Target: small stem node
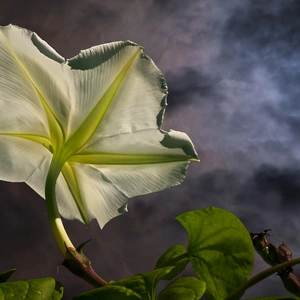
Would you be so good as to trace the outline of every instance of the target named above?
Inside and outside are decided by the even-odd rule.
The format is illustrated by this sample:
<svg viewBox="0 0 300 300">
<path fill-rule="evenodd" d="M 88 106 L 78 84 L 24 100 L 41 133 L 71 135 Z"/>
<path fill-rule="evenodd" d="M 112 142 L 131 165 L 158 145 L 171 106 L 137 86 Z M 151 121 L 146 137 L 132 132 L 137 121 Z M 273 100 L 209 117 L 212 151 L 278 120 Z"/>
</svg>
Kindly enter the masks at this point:
<svg viewBox="0 0 300 300">
<path fill-rule="evenodd" d="M 82 250 L 83 246 L 88 242 L 91 240 L 89 240 L 79 245 L 78 249 L 73 249 L 75 248 L 66 246 L 69 256 L 62 262 L 62 266 L 63 265 L 75 275 L 76 275 L 82 278 L 89 283 L 95 287 L 101 287 L 108 284 L 105 280 L 104 280 L 95 272 L 91 266 L 91 262 L 84 254 Z"/>
</svg>

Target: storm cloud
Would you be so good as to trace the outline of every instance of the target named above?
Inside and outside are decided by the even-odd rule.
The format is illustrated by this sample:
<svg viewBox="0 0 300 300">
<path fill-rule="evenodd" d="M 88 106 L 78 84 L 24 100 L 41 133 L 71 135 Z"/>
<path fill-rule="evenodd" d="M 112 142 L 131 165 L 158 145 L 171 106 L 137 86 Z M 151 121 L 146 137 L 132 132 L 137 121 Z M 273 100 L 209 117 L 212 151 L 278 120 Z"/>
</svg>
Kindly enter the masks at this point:
<svg viewBox="0 0 300 300">
<path fill-rule="evenodd" d="M 63 56 L 72 57 L 81 50 L 98 44 L 118 40 L 131 40 L 144 46 L 147 54 L 151 56 L 165 75 L 169 88 L 168 105 L 163 128 L 180 130 L 188 133 L 198 151 L 201 163 L 191 165 L 185 182 L 180 186 L 158 193 L 132 199 L 129 203 L 129 212 L 109 222 L 102 231 L 94 220 L 87 231 L 78 221 L 66 221 L 66 228 L 77 245 L 92 237 L 92 241 L 86 246 L 86 255 L 92 259 L 94 268 L 107 280 L 117 279 L 151 269 L 162 252 L 175 243 L 187 244 L 187 237 L 183 228 L 174 220 L 175 216 L 187 210 L 203 208 L 212 205 L 227 209 L 235 214 L 242 220 L 249 231 L 258 232 L 272 227 L 270 240 L 279 245 L 284 240 L 291 249 L 295 257 L 300 255 L 300 241 L 295 237 L 300 229 L 298 213 L 300 193 L 300 144 L 299 140 L 300 118 L 300 73 L 300 44 L 299 25 L 300 2 L 293 0 L 268 3 L 264 1 L 178 0 L 113 1 L 3 0 L 1 4 L 0 25 L 12 23 L 35 31 Z M 44 201 L 25 185 L 0 182 L 0 206 L 1 269 L 19 268 L 13 279 L 44 276 L 54 276 L 64 284 L 66 299 L 91 287 L 61 268 L 56 276 L 56 265 L 62 258 L 51 234 L 47 219 Z M 247 292 L 247 296 L 261 296 L 271 294 L 286 294 L 279 278 L 274 276 Z M 267 266 L 260 258 L 256 257 L 255 273 Z"/>
</svg>

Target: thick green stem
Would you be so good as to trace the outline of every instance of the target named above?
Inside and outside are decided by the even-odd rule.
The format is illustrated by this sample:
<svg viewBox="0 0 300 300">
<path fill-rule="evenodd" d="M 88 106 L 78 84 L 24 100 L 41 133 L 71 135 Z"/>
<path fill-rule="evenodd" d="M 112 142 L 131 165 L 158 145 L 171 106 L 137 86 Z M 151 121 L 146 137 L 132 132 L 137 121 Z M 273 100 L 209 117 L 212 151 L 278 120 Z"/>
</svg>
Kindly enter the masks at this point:
<svg viewBox="0 0 300 300">
<path fill-rule="evenodd" d="M 48 215 L 49 222 L 53 233 L 57 243 L 64 257 L 68 257 L 68 252 L 67 248 L 70 247 L 75 248 L 69 238 L 64 228 L 58 209 L 56 199 L 55 188 L 57 179 L 60 173 L 62 167 L 62 163 L 58 163 L 60 162 L 53 157 L 49 170 L 48 176 L 47 176 L 45 192 L 46 198 L 46 203 Z"/>
<path fill-rule="evenodd" d="M 100 287 L 109 284 L 104 280 L 95 272 L 91 266 L 90 260 L 83 254 L 82 250 L 84 243 L 77 248 L 74 247 L 65 230 L 58 210 L 56 199 L 56 191 L 55 193 L 56 182 L 64 164 L 65 160 L 53 156 L 46 181 L 46 186 L 45 190 L 46 198 L 46 203 L 48 215 L 49 222 L 53 233 L 57 243 L 65 259 L 62 264 L 70 270 L 74 274 L 80 277 L 89 283 L 96 287 Z"/>
<path fill-rule="evenodd" d="M 300 258 L 296 258 L 296 259 L 291 260 L 277 265 L 267 269 L 258 274 L 251 278 L 226 298 L 225 300 L 235 300 L 239 299 L 243 295 L 245 291 L 254 285 L 273 274 L 285 268 L 287 268 L 295 265 L 300 264 Z"/>
</svg>

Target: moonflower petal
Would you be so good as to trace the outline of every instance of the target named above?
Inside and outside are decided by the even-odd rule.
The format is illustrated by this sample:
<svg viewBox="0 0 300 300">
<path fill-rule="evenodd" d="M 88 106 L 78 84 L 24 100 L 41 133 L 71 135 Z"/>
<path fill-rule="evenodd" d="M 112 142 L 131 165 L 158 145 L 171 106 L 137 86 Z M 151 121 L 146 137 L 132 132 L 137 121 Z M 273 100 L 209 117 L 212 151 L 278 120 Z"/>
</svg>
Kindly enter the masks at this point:
<svg viewBox="0 0 300 300">
<path fill-rule="evenodd" d="M 149 129 L 140 130 L 134 132 L 122 133 L 110 136 L 105 136 L 84 147 L 75 155 L 70 158 L 70 160 L 75 161 L 81 155 L 90 155 L 99 153 L 132 154 L 139 154 L 179 156 L 181 155 L 182 160 L 194 159 L 198 160 L 197 154 L 189 137 L 184 133 L 172 130 L 169 133 L 162 130 L 154 129 L 149 128 Z"/>
<path fill-rule="evenodd" d="M 144 54 L 141 47 L 129 41 L 104 44 L 82 51 L 72 59 L 66 60 L 35 34 L 28 30 L 11 25 L 6 27 L 0 27 L 0 106 L 1 110 L 0 127 L 0 179 L 11 181 L 24 181 L 45 198 L 45 182 L 50 169 L 61 171 L 56 182 L 56 198 L 60 214 L 67 219 L 77 219 L 87 224 L 95 217 L 102 228 L 112 218 L 126 211 L 128 199 L 134 196 L 158 191 L 181 183 L 185 176 L 187 167 L 190 161 L 199 160 L 190 138 L 184 133 L 173 131 L 167 132 L 161 129 L 166 104 L 167 88 L 164 77 L 149 57 Z"/>
<path fill-rule="evenodd" d="M 130 42 L 118 42 L 95 47 L 84 51 L 78 56 L 68 61 L 71 66 L 77 66 L 80 61 L 81 69 L 86 65 L 85 71 L 72 70 L 71 74 L 73 78 L 74 86 L 76 93 L 75 97 L 81 100 L 76 102 L 80 106 L 72 113 L 76 115 L 72 121 L 81 123 L 80 118 L 83 118 L 83 106 L 87 112 L 98 104 L 104 106 L 104 112 L 103 116 L 99 115 L 102 119 L 89 143 L 100 137 L 152 128 L 158 128 L 161 124 L 163 111 L 166 105 L 167 87 L 163 76 L 150 58 L 143 53 L 141 47 Z M 105 101 L 103 96 L 113 81 L 132 58 L 134 58 L 113 97 L 110 101 Z M 74 129 L 78 126 L 74 124 Z"/>
<path fill-rule="evenodd" d="M 71 103 L 67 82 L 64 71 L 65 64 L 56 62 L 58 55 L 49 45 L 45 51 L 46 44 L 31 31 L 11 25 L 0 28 L 0 73 L 1 98 L 4 101 L 16 101 L 21 106 L 28 107 L 29 104 L 40 111 L 40 117 L 44 119 L 45 112 L 49 121 L 49 117 L 56 120 L 64 133 L 68 130 L 69 114 Z M 10 97 L 6 99 L 6 95 L 10 89 L 15 98 Z M 44 112 L 46 106 L 48 111 Z M 47 52 L 47 57 L 44 53 Z M 6 89 L 7 92 L 3 94 Z M 51 51 L 53 55 L 50 55 Z"/>
<path fill-rule="evenodd" d="M 102 97 L 123 68 L 134 54 L 140 47 L 135 46 L 128 42 L 116 42 L 97 46 L 81 51 L 80 54 L 69 60 L 68 59 L 68 64 L 71 68 L 69 75 L 70 79 L 69 84 L 73 87 L 70 89 L 72 98 L 75 100 L 72 106 L 72 117 L 70 121 L 70 133 L 73 133 L 82 123 L 100 101 L 103 101 Z"/>
<path fill-rule="evenodd" d="M 87 213 L 90 220 L 96 218 L 101 228 L 111 219 L 123 213 L 129 198 L 139 195 L 146 194 L 162 190 L 171 186 L 170 184 L 176 185 L 181 183 L 186 174 L 187 162 L 172 163 L 157 164 L 143 165 L 114 165 L 110 166 L 104 165 L 90 165 L 76 164 L 75 168 L 77 172 L 82 195 L 87 207 Z"/>
<path fill-rule="evenodd" d="M 31 179 L 41 172 L 40 168 L 45 169 L 47 173 L 52 155 L 46 148 L 39 144 L 25 139 L 9 136 L 0 136 L 0 176 L 1 180 L 13 182 L 31 182 Z M 44 194 L 45 182 L 38 182 L 36 181 L 33 187 L 39 194 Z M 41 177 L 40 175 L 35 178 Z"/>
<path fill-rule="evenodd" d="M 183 133 L 173 131 L 169 134 L 152 129 L 132 133 L 116 135 L 100 139 L 89 147 L 84 149 L 74 156 L 70 157 L 70 162 L 74 163 L 82 197 L 83 207 L 87 207 L 89 219 L 93 217 L 97 219 L 101 227 L 111 218 L 119 215 L 122 211 L 122 207 L 126 206 L 129 198 L 139 195 L 146 194 L 162 190 L 169 187 L 180 184 L 186 176 L 186 170 L 189 163 L 187 156 L 192 160 L 197 158 L 195 151 L 188 137 Z M 97 183 L 98 194 L 94 192 L 96 190 L 95 185 L 92 188 L 88 182 L 92 180 L 93 176 L 98 178 Z M 105 186 L 101 194 L 100 189 Z M 82 176 L 83 172 L 87 176 Z M 172 138 L 167 135 L 171 134 Z"/>
<path fill-rule="evenodd" d="M 93 166 L 89 165 L 78 164 L 74 163 L 73 165 L 79 185 L 83 201 L 86 208 L 86 213 L 88 217 L 88 222 L 96 218 L 101 228 L 111 219 L 121 214 L 120 208 L 126 204 L 128 200 L 128 196 L 126 195 L 120 190 L 106 177 L 102 171 L 102 168 L 98 169 Z M 65 212 L 61 211 L 63 217 Z"/>
<path fill-rule="evenodd" d="M 88 222 L 84 220 L 78 208 L 78 206 L 72 194 L 66 181 L 66 180 L 62 174 L 60 174 L 56 184 L 56 198 L 60 214 L 66 219 L 71 220 L 76 219 L 86 224 L 87 226 Z"/>
</svg>

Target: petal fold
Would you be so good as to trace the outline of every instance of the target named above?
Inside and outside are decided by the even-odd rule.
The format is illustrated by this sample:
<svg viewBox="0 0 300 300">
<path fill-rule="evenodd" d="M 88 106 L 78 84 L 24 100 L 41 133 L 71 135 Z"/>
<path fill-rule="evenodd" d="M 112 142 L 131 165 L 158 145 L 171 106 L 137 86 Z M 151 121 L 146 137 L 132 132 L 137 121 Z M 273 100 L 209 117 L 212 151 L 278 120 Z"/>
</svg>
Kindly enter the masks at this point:
<svg viewBox="0 0 300 300">
<path fill-rule="evenodd" d="M 13 182 L 25 182 L 33 188 L 36 192 L 42 196 L 44 196 L 45 183 L 47 174 L 52 156 L 50 152 L 46 148 L 39 144 L 28 140 L 9 136 L 0 136 L 0 176 L 1 180 Z"/>
<path fill-rule="evenodd" d="M 128 197 L 121 191 L 103 174 L 102 170 L 97 169 L 92 166 L 73 163 L 72 168 L 74 169 L 82 197 L 84 206 L 86 210 L 86 215 L 88 216 L 88 220 L 97 219 L 98 222 L 101 228 L 111 219 L 121 214 L 122 213 L 118 210 L 127 203 Z M 59 209 L 62 216 L 68 219 L 77 219 L 82 220 L 81 214 L 74 206 L 74 200 L 71 198 L 64 198 L 63 202 L 59 202 Z"/>
<path fill-rule="evenodd" d="M 69 96 L 69 90 L 64 70 L 65 64 L 58 63 L 58 54 L 35 34 L 28 30 L 11 25 L 0 27 L 0 100 L 4 106 L 3 109 L 7 106 L 17 105 L 27 110 L 33 110 L 39 118 L 36 122 L 42 122 L 43 127 L 48 126 L 48 132 L 54 136 L 62 135 L 58 131 L 66 132 L 68 127 L 68 123 L 71 100 Z M 29 134 L 35 132 L 25 132 Z"/>
<path fill-rule="evenodd" d="M 82 192 L 84 205 L 86 208 L 89 219 L 96 218 L 102 228 L 107 221 L 123 212 L 127 204 L 129 198 L 139 195 L 155 192 L 180 184 L 185 178 L 188 165 L 191 160 L 199 160 L 192 143 L 186 134 L 180 132 L 172 131 L 169 133 L 162 132 L 156 129 L 149 129 L 132 133 L 115 135 L 108 137 L 103 137 L 90 146 L 85 148 L 79 153 L 69 159 L 75 165 L 79 180 L 79 184 Z"/>
<path fill-rule="evenodd" d="M 99 124 L 90 140 L 88 144 L 92 143 L 97 139 L 101 137 L 151 128 L 159 128 L 161 124 L 164 110 L 166 103 L 167 87 L 163 76 L 151 59 L 142 52 L 141 47 L 131 42 L 126 41 L 106 44 L 83 51 L 76 57 L 68 61 L 69 65 L 73 68 L 70 72 L 72 89 L 73 93 L 72 97 L 77 100 L 75 105 L 72 109 L 72 118 L 70 121 L 70 134 L 76 131 L 97 105 L 105 107 L 104 113 L 98 114 L 99 120 Z M 119 77 L 123 69 L 130 61 L 130 65 L 120 82 L 115 88 L 111 101 L 107 102 L 104 96 L 115 80 Z"/>
</svg>

